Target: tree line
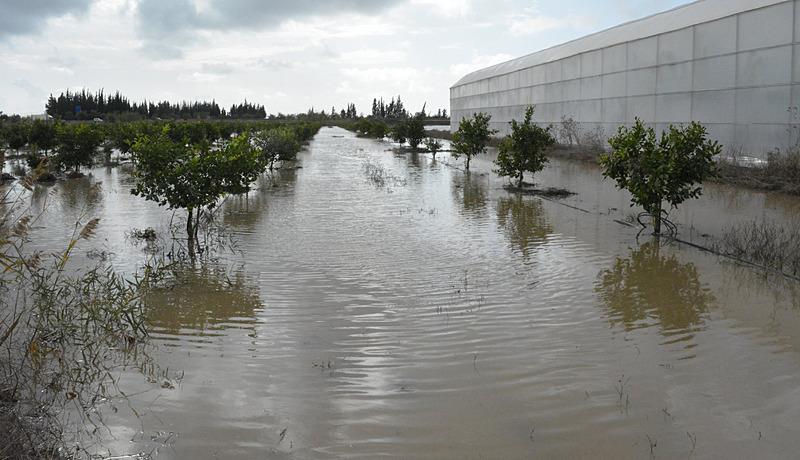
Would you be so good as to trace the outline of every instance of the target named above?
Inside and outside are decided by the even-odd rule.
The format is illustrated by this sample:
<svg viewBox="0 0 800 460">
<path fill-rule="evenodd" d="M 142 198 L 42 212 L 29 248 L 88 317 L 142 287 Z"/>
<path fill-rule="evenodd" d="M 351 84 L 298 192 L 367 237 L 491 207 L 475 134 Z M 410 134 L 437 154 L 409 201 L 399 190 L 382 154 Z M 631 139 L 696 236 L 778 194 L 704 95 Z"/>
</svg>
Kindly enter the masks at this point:
<svg viewBox="0 0 800 460">
<path fill-rule="evenodd" d="M 400 95 L 399 94 L 395 100 L 394 96 L 387 104 L 383 98 L 374 98 L 372 104 L 371 117 L 374 119 L 392 120 L 405 119 L 412 117 L 405 107 Z M 427 103 L 422 108 L 421 114 L 423 119 L 444 119 L 448 118 L 447 109 L 440 109 L 434 114 L 427 114 L 426 109 Z"/>
<path fill-rule="evenodd" d="M 93 93 L 84 89 L 78 92 L 65 91 L 56 96 L 50 95 L 46 104 L 46 113 L 56 119 L 69 120 L 117 119 L 121 120 L 154 119 L 264 119 L 267 115 L 265 106 L 245 101 L 231 106 L 229 110 L 223 108 L 214 100 L 173 103 L 168 101 L 151 101 L 133 102 L 118 91 L 106 96 L 104 89 Z"/>
</svg>

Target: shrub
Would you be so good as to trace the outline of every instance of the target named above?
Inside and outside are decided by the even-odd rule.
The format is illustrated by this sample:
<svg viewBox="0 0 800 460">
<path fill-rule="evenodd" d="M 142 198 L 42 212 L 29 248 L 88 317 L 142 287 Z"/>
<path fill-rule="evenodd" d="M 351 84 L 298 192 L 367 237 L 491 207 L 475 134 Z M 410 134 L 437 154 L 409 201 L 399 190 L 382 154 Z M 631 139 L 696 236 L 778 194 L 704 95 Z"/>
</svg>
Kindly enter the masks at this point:
<svg viewBox="0 0 800 460">
<path fill-rule="evenodd" d="M 571 117 L 561 116 L 561 123 L 558 129 L 559 140 L 566 145 L 580 145 L 581 141 L 581 132 L 579 124 Z"/>
<path fill-rule="evenodd" d="M 61 165 L 78 173 L 80 166 L 92 166 L 96 151 L 102 142 L 104 137 L 102 132 L 93 125 L 86 123 L 80 123 L 78 124 L 62 124 L 57 127 L 58 150 L 58 160 Z"/>
<path fill-rule="evenodd" d="M 654 234 L 660 235 L 662 219 L 669 214 L 662 207 L 665 200 L 674 209 L 686 199 L 699 197 L 703 190 L 699 185 L 704 179 L 715 176 L 716 172 L 714 157 L 721 152 L 721 146 L 715 141 L 708 140 L 704 126 L 694 122 L 683 128 L 672 126 L 657 140 L 655 130 L 646 126 L 637 118 L 633 128 L 620 127 L 617 134 L 609 140 L 612 149 L 610 153 L 601 155 L 600 162 L 604 176 L 615 180 L 619 188 L 628 190 L 632 196 L 632 204 L 641 206 L 652 217 L 654 224 Z"/>
<path fill-rule="evenodd" d="M 524 121 L 519 124 L 515 119 L 511 123 L 511 134 L 502 141 L 499 147 L 499 153 L 495 164 L 498 168 L 494 171 L 500 175 L 518 179 L 518 187 L 522 187 L 525 171 L 535 173 L 541 171 L 548 161 L 546 150 L 554 144 L 555 140 L 552 135 L 549 128 L 542 128 L 533 124 L 532 119 L 534 112 L 534 107 L 529 107 L 526 111 Z"/>
<path fill-rule="evenodd" d="M 489 123 L 492 116 L 482 113 L 474 114 L 472 118 L 466 118 L 462 119 L 459 125 L 459 129 L 453 134 L 453 155 L 456 159 L 463 154 L 466 158 L 466 163 L 465 168 L 469 171 L 470 162 L 473 156 L 484 153 L 492 135 L 498 132 L 489 128 Z"/>
<path fill-rule="evenodd" d="M 442 143 L 438 140 L 432 137 L 428 137 L 425 141 L 425 145 L 428 151 L 432 153 L 433 159 L 435 159 L 436 155 L 442 148 Z"/>
<path fill-rule="evenodd" d="M 393 141 L 401 145 L 405 143 L 407 139 L 406 128 L 406 123 L 400 122 L 391 128 L 390 135 Z"/>
<path fill-rule="evenodd" d="M 410 147 L 415 151 L 425 138 L 424 119 L 424 113 L 419 113 L 414 116 L 404 121 L 405 127 L 405 134 Z"/>
<path fill-rule="evenodd" d="M 252 147 L 249 136 L 243 134 L 225 142 L 220 148 L 210 149 L 205 146 L 194 146 L 171 140 L 168 126 L 157 136 L 140 136 L 131 148 L 136 168 L 134 172 L 136 183 L 132 193 L 171 209 L 187 209 L 187 231 L 190 252 L 193 252 L 201 215 L 215 208 L 219 199 L 225 195 L 244 193 L 263 170 L 263 163 L 257 151 Z"/>
<path fill-rule="evenodd" d="M 298 153 L 301 147 L 294 132 L 290 129 L 285 127 L 278 127 L 259 131 L 254 138 L 254 142 L 261 156 L 261 160 L 271 172 L 274 168 L 274 163 L 278 161 L 282 162 L 295 160 Z"/>
</svg>

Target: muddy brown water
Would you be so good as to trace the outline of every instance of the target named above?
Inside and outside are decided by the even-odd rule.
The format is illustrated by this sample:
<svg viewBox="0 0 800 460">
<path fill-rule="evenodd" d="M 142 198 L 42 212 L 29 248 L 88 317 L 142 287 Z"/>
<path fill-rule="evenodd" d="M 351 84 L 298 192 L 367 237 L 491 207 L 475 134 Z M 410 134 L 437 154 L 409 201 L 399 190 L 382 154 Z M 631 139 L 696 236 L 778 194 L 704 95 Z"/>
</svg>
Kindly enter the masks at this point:
<svg viewBox="0 0 800 460">
<path fill-rule="evenodd" d="M 156 361 L 185 376 L 171 389 L 159 389 L 133 370 L 122 377 L 139 417 L 124 409 L 108 415 L 107 454 L 155 453 L 158 458 L 685 458 L 792 458 L 800 451 L 800 311 L 795 284 L 766 278 L 756 271 L 684 245 L 657 245 L 617 222 L 631 212 L 626 195 L 604 180 L 593 165 L 555 160 L 537 179 L 543 185 L 565 187 L 578 194 L 559 201 L 504 192 L 504 181 L 491 173 L 490 157 L 478 159 L 468 175 L 444 153 L 434 161 L 426 154 L 393 153 L 391 144 L 356 138 L 341 129 L 325 128 L 299 157 L 303 169 L 278 171 L 247 196 L 228 199 L 221 214 L 241 250 L 196 273 L 185 285 L 150 296 L 148 309 Z M 37 245 L 62 246 L 79 216 L 101 217 L 99 236 L 81 248 L 76 260 L 83 264 L 104 256 L 122 270 L 133 270 L 145 257 L 124 235 L 133 228 L 164 228 L 170 214 L 129 194 L 130 179 L 124 168 L 96 169 L 90 178 L 59 183 L 36 193 L 33 204 L 48 208 L 37 230 Z M 675 213 L 684 237 L 703 244 L 734 223 L 760 218 L 792 221 L 800 204 L 797 199 L 710 184 L 704 197 Z M 379 172 L 379 181 L 365 174 L 367 161 Z"/>
</svg>

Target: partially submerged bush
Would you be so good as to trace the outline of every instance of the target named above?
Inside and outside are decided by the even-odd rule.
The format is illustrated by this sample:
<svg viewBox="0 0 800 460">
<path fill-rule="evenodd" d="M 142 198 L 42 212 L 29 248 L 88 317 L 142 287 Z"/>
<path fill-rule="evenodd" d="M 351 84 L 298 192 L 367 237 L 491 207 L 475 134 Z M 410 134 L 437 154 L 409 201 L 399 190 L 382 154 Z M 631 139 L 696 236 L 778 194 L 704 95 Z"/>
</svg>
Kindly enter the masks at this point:
<svg viewBox="0 0 800 460">
<path fill-rule="evenodd" d="M 477 113 L 471 118 L 466 118 L 462 119 L 459 125 L 459 129 L 453 134 L 453 140 L 452 144 L 453 150 L 452 154 L 455 159 L 462 155 L 466 157 L 465 169 L 469 171 L 470 162 L 473 156 L 484 153 L 491 138 L 497 131 L 489 128 L 489 123 L 491 119 L 490 115 L 483 113 Z"/>
<path fill-rule="evenodd" d="M 796 222 L 791 224 L 782 224 L 772 221 L 754 221 L 737 225 L 725 231 L 715 250 L 723 254 L 739 258 L 763 267 L 795 277 L 800 277 L 800 227 Z"/>
<path fill-rule="evenodd" d="M 534 174 L 542 170 L 548 162 L 546 150 L 554 144 L 555 140 L 551 134 L 549 128 L 542 128 L 532 123 L 534 109 L 531 105 L 526 111 L 524 120 L 521 124 L 514 119 L 511 123 L 511 133 L 500 144 L 498 157 L 495 162 L 497 168 L 495 172 L 499 175 L 517 179 L 517 186 L 522 188 L 525 171 Z"/>
<path fill-rule="evenodd" d="M 294 161 L 302 147 L 295 134 L 291 129 L 284 127 L 266 129 L 256 133 L 253 140 L 259 152 L 262 161 L 271 172 L 276 162 L 283 162 Z"/>
<path fill-rule="evenodd" d="M 423 113 L 419 113 L 402 122 L 405 125 L 404 132 L 410 147 L 414 150 L 416 150 L 425 138 L 424 120 L 425 116 Z"/>
<path fill-rule="evenodd" d="M 351 129 L 355 131 L 359 137 L 366 137 L 378 139 L 383 139 L 389 132 L 389 128 L 387 124 L 382 121 L 363 118 L 352 125 Z"/>
<path fill-rule="evenodd" d="M 428 137 L 425 141 L 425 145 L 428 152 L 432 153 L 433 159 L 435 159 L 436 155 L 443 147 L 442 143 L 438 140 L 432 137 Z"/>
<path fill-rule="evenodd" d="M 617 135 L 609 140 L 612 149 L 611 153 L 601 155 L 600 160 L 604 176 L 615 180 L 619 188 L 628 190 L 632 196 L 632 205 L 641 205 L 654 222 L 654 234 L 660 235 L 662 222 L 669 214 L 663 207 L 665 200 L 673 209 L 687 199 L 700 197 L 702 189 L 699 185 L 704 180 L 716 174 L 714 159 L 722 149 L 717 142 L 708 140 L 704 126 L 694 122 L 682 129 L 672 126 L 657 139 L 654 129 L 646 126 L 637 118 L 633 128 L 620 127 Z"/>
<path fill-rule="evenodd" d="M 136 183 L 132 193 L 171 209 L 187 209 L 187 233 L 190 251 L 194 250 L 194 243 L 197 239 L 198 226 L 203 213 L 213 210 L 221 198 L 228 194 L 239 194 L 248 191 L 251 183 L 264 171 L 264 161 L 252 146 L 249 136 L 243 134 L 223 143 L 219 148 L 210 148 L 206 145 L 196 146 L 173 141 L 169 136 L 169 128 L 155 137 L 141 136 L 133 146 L 132 151 L 136 166 L 134 176 Z"/>
</svg>

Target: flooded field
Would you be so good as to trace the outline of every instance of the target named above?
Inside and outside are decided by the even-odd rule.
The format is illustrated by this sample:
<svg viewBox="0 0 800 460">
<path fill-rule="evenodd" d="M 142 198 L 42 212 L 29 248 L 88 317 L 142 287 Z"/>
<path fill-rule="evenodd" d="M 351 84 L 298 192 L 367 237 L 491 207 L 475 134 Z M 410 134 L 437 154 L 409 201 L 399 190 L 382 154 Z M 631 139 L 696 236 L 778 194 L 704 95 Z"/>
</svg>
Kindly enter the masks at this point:
<svg viewBox="0 0 800 460">
<path fill-rule="evenodd" d="M 614 458 L 788 458 L 800 451 L 800 302 L 796 284 L 773 279 L 688 245 L 656 244 L 619 222 L 631 213 L 629 198 L 588 164 L 555 160 L 537 179 L 542 185 L 565 187 L 577 194 L 559 201 L 503 191 L 504 181 L 491 173 L 491 157 L 475 160 L 470 174 L 449 157 L 393 152 L 391 144 L 356 138 L 347 131 L 328 127 L 300 155 L 301 169 L 282 170 L 259 181 L 257 191 L 226 201 L 220 219 L 233 234 L 239 253 L 222 254 L 219 261 L 198 271 L 183 285 L 148 298 L 155 361 L 175 375 L 172 388 L 155 389 L 135 370 L 122 381 L 138 416 L 126 407 L 106 415 L 108 450 L 116 455 L 150 451 L 158 458 Z M 47 208 L 37 228 L 36 243 L 48 248 L 64 245 L 80 215 L 102 218 L 97 238 L 80 247 L 79 263 L 105 258 L 122 270 L 133 271 L 146 255 L 125 236 L 134 228 L 153 227 L 163 233 L 171 214 L 130 194 L 131 182 L 124 167 L 95 170 L 89 178 L 59 183 L 36 194 L 34 204 Z M 685 205 L 676 215 L 684 238 L 704 246 L 734 223 L 763 218 L 792 222 L 800 200 L 710 184 L 703 199 Z"/>
</svg>

